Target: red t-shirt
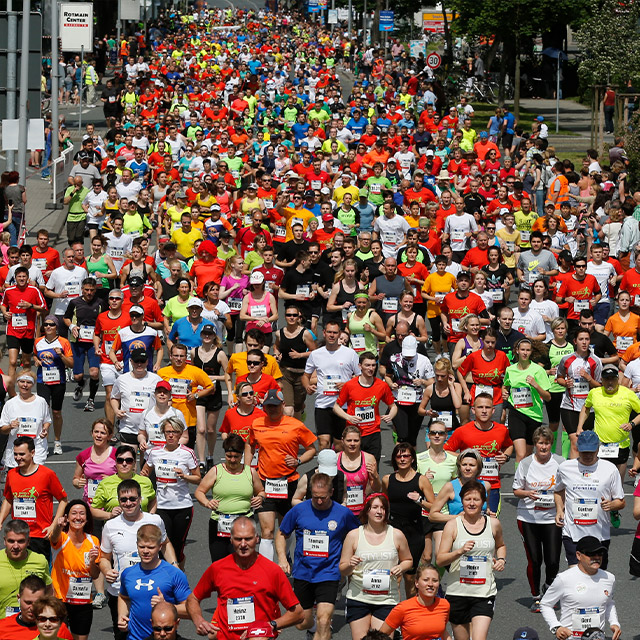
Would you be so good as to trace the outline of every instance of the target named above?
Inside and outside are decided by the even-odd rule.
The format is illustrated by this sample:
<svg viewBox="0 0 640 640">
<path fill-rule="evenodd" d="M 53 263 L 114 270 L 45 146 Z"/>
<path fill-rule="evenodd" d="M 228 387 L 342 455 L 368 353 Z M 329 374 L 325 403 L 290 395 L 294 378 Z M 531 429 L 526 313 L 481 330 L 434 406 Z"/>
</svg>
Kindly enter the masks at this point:
<svg viewBox="0 0 640 640">
<path fill-rule="evenodd" d="M 488 248 L 483 250 L 477 247 L 474 247 L 467 251 L 467 252 L 461 263 L 461 266 L 466 267 L 475 267 L 479 269 L 489 264 L 488 255 Z"/>
<path fill-rule="evenodd" d="M 558 297 L 566 298 L 567 297 L 573 297 L 578 301 L 588 301 L 594 296 L 602 292 L 595 277 L 590 274 L 586 274 L 584 280 L 580 281 L 573 276 L 566 278 L 563 282 L 558 292 Z M 579 320 L 581 308 L 574 303 L 568 306 L 568 310 L 567 319 Z M 588 304 L 585 308 L 589 308 Z M 637 292 L 640 293 L 640 288 Z"/>
<path fill-rule="evenodd" d="M 485 431 L 478 428 L 474 422 L 469 422 L 455 430 L 444 446 L 445 451 L 455 452 L 470 448 L 474 449 L 485 459 L 492 459 L 513 444 L 506 426 L 502 424 L 494 422 L 492 428 Z M 493 490 L 501 487 L 499 473 L 492 474 L 488 463 L 479 476 L 477 480 L 489 482 Z M 495 471 L 495 462 L 492 467 Z"/>
<path fill-rule="evenodd" d="M 482 350 L 478 350 L 468 355 L 458 369 L 463 377 L 470 373 L 472 374 L 473 385 L 470 388 L 473 403 L 477 389 L 477 385 L 488 386 L 492 387 L 493 399 L 495 404 L 502 403 L 501 390 L 506 369 L 511 364 L 504 351 L 496 350 L 494 358 L 488 362 L 482 355 Z"/>
<path fill-rule="evenodd" d="M 486 307 L 482 299 L 476 294 L 470 291 L 468 296 L 464 298 L 460 298 L 458 292 L 452 292 L 446 295 L 440 306 L 441 312 L 446 315 L 450 325 L 450 332 L 447 341 L 455 343 L 460 339 L 464 337 L 464 333 L 459 331 L 452 326 L 452 321 L 457 321 L 456 323 L 465 316 L 471 313 L 478 315 L 486 311 Z"/>
<path fill-rule="evenodd" d="M 203 297 L 203 290 L 205 285 L 209 282 L 215 282 L 220 284 L 224 272 L 225 264 L 223 260 L 217 258 L 210 262 L 205 262 L 201 260 L 195 260 L 190 271 L 190 275 L 196 278 L 197 284 L 196 292 L 199 297 Z"/>
<path fill-rule="evenodd" d="M 568 272 L 560 272 L 556 275 L 550 277 L 549 282 L 550 296 L 552 299 L 556 299 L 552 295 L 555 290 L 556 297 L 565 279 L 569 278 L 573 275 L 574 271 L 573 269 Z M 558 304 L 559 308 L 566 309 L 570 306 L 566 302 L 562 302 L 564 303 Z"/>
<path fill-rule="evenodd" d="M 619 290 L 622 291 L 627 291 L 631 296 L 631 302 L 633 306 L 640 307 L 640 275 L 634 268 L 625 273 L 620 283 Z"/>
<path fill-rule="evenodd" d="M 417 261 L 413 267 L 409 268 L 406 262 L 398 265 L 398 271 L 404 278 L 411 277 L 424 281 L 429 276 L 429 271 L 425 265 Z M 411 285 L 411 287 L 414 294 L 414 303 L 422 303 L 423 299 L 421 295 L 421 285 Z"/>
<path fill-rule="evenodd" d="M 5 498 L 14 506 L 13 517 L 21 519 L 28 523 L 31 537 L 40 539 L 44 538 L 43 530 L 51 525 L 53 520 L 53 499 L 60 500 L 68 497 L 58 477 L 52 470 L 40 464 L 36 471 L 27 476 L 23 476 L 16 467 L 8 471 L 4 492 Z M 17 500 L 20 500 L 20 512 L 15 510 Z M 33 512 L 35 506 L 35 517 L 29 517 L 29 513 Z"/>
<path fill-rule="evenodd" d="M 269 621 L 281 617 L 279 602 L 288 610 L 293 608 L 299 604 L 287 577 L 277 564 L 259 555 L 249 570 L 243 571 L 238 568 L 233 555 L 229 555 L 213 563 L 204 573 L 193 591 L 194 597 L 201 601 L 210 596 L 213 591 L 218 592 L 217 605 L 212 621 L 219 629 L 217 636 L 219 640 L 239 640 L 249 623 L 241 624 L 229 629 L 227 604 L 232 605 L 234 600 L 252 598 L 256 621 Z"/>
<path fill-rule="evenodd" d="M 47 271 L 52 271 L 61 265 L 59 253 L 55 248 L 47 247 L 46 252 L 40 252 L 37 246 L 33 249 L 32 263 L 38 267 L 44 274 Z M 45 281 L 49 279 L 46 276 Z"/>
<path fill-rule="evenodd" d="M 27 626 L 18 622 L 18 613 L 4 619 L 0 620 L 0 637 L 13 640 L 33 640 L 38 637 L 39 633 L 35 623 L 31 626 Z M 64 640 L 73 640 L 73 636 L 65 623 L 63 623 L 57 633 L 58 637 Z"/>
<path fill-rule="evenodd" d="M 374 383 L 369 387 L 362 386 L 358 376 L 346 382 L 340 390 L 337 401 L 338 406 L 347 405 L 346 412 L 350 415 L 360 415 L 363 420 L 358 426 L 363 437 L 380 432 L 380 419 L 379 406 L 380 400 L 390 407 L 395 401 L 392 391 L 387 383 L 378 378 L 374 378 Z"/>
<path fill-rule="evenodd" d="M 251 413 L 245 416 L 239 413 L 237 406 L 228 409 L 225 413 L 221 427 L 219 428 L 220 433 L 235 433 L 241 437 L 246 443 L 248 440 L 250 427 L 254 420 L 260 417 L 267 417 L 262 409 L 255 407 Z"/>
<path fill-rule="evenodd" d="M 32 308 L 23 309 L 17 306 L 21 301 L 25 301 L 41 307 L 47 307 L 46 302 L 40 290 L 36 287 L 28 284 L 24 289 L 20 289 L 16 284 L 6 289 L 3 295 L 1 304 L 7 308 L 7 311 L 13 314 L 7 323 L 6 331 L 8 335 L 14 336 L 18 338 L 33 338 L 35 334 L 37 315 L 37 311 Z"/>
<path fill-rule="evenodd" d="M 156 300 L 148 297 L 144 296 L 141 301 L 136 302 L 135 304 L 141 306 L 144 310 L 144 322 L 163 322 L 163 317 L 162 312 Z M 129 296 L 128 298 L 125 292 L 125 298 L 123 302 L 122 311 L 128 314 L 130 309 L 134 304 Z"/>
<path fill-rule="evenodd" d="M 272 376 L 263 373 L 260 379 L 256 383 L 251 383 L 256 399 L 256 403 L 260 408 L 265 396 L 270 389 L 280 390 L 280 387 L 276 381 Z M 237 383 L 242 382 L 247 380 L 248 375 L 249 374 L 237 377 Z"/>
<path fill-rule="evenodd" d="M 120 329 L 130 325 L 130 317 L 128 313 L 120 313 L 119 317 L 115 319 L 109 318 L 109 312 L 107 311 L 99 314 L 96 320 L 95 331 L 95 335 L 100 337 L 100 347 L 102 351 L 101 363 L 106 364 L 113 364 L 109 358 L 108 355 Z M 122 355 L 119 351 L 117 360 L 122 361 Z"/>
</svg>

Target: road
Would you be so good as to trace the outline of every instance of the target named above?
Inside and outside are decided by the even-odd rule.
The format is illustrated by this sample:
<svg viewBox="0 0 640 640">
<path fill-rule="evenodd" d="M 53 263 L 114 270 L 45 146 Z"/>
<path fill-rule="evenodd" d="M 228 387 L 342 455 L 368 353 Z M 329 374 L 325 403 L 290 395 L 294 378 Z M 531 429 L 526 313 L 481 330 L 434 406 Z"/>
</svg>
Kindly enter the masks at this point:
<svg viewBox="0 0 640 640">
<path fill-rule="evenodd" d="M 513 632 L 518 626 L 530 626 L 537 629 L 542 637 L 551 638 L 551 634 L 544 626 L 541 615 L 528 612 L 531 600 L 526 579 L 526 559 L 515 522 L 517 501 L 510 492 L 514 469 L 512 461 L 504 468 L 503 483 L 503 506 L 500 518 L 505 532 L 508 562 L 505 572 L 498 579 L 498 593 L 495 618 L 490 631 L 490 637 L 511 640 Z M 610 568 L 618 578 L 616 601 L 625 639 L 640 638 L 633 625 L 637 617 L 637 586 L 628 573 L 628 560 L 635 523 L 632 518 L 632 483 L 626 481 L 627 507 L 622 513 L 622 525 L 613 535 Z M 68 391 L 63 410 L 65 423 L 62 440 L 64 452 L 63 456 L 50 456 L 48 463 L 58 475 L 71 497 L 80 497 L 80 491 L 71 486 L 75 456 L 91 443 L 89 432 L 92 421 L 100 415 L 104 402 L 104 395 L 99 391 L 95 413 L 83 413 L 84 400 L 78 403 L 73 402 L 72 389 Z M 194 587 L 208 563 L 208 513 L 196 504 L 194 523 L 191 529 L 186 550 L 186 570 L 190 585 Z M 112 636 L 108 608 L 95 612 L 91 640 L 110 640 Z M 350 631 L 344 620 L 344 599 L 340 599 L 334 621 L 334 637 L 339 640 L 351 640 Z M 383 450 L 386 454 L 381 463 L 381 473 L 389 473 L 391 469 L 389 456 L 393 445 L 390 431 L 383 431 Z M 189 639 L 197 638 L 195 630 L 190 621 L 182 621 L 181 634 Z M 312 403 L 308 400 L 307 425 L 314 431 Z M 283 632 L 282 637 L 286 640 L 300 637 L 301 633 L 294 629 Z M 216 446 L 216 461 L 223 457 L 219 440 Z M 215 601 L 208 602 L 208 610 L 213 611 Z M 566 569 L 564 558 L 560 569 Z M 309 463 L 303 470 L 313 468 Z"/>
</svg>

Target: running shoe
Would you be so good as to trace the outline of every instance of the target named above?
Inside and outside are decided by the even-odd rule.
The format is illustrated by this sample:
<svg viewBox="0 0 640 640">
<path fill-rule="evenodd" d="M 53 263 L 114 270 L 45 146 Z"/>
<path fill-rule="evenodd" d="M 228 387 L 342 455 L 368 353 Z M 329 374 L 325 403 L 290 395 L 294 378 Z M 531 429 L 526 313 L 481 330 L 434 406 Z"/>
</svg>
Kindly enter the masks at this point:
<svg viewBox="0 0 640 640">
<path fill-rule="evenodd" d="M 77 385 L 74 391 L 74 396 L 73 394 L 74 401 L 78 401 L 82 398 L 83 392 L 83 386 Z"/>
<path fill-rule="evenodd" d="M 204 476 L 206 474 L 207 470 L 207 466 L 205 462 L 200 462 L 199 464 L 199 468 L 201 475 L 202 476 Z"/>
<path fill-rule="evenodd" d="M 94 400 L 92 399 L 88 399 L 84 407 L 84 412 L 93 412 L 95 409 Z"/>
<path fill-rule="evenodd" d="M 618 511 L 611 511 L 610 514 L 610 520 L 611 524 L 615 529 L 619 528 L 621 523 L 621 519 L 620 515 Z"/>
<path fill-rule="evenodd" d="M 540 608 L 540 601 L 537 599 L 535 599 L 532 604 L 529 610 L 533 613 L 540 613 L 541 609 Z"/>
<path fill-rule="evenodd" d="M 92 606 L 95 609 L 102 609 L 107 603 L 107 598 L 105 594 L 103 593 L 97 593 L 93 601 Z"/>
<path fill-rule="evenodd" d="M 53 451 L 54 455 L 62 455 L 63 453 L 62 446 L 60 441 L 55 441 Z"/>
</svg>

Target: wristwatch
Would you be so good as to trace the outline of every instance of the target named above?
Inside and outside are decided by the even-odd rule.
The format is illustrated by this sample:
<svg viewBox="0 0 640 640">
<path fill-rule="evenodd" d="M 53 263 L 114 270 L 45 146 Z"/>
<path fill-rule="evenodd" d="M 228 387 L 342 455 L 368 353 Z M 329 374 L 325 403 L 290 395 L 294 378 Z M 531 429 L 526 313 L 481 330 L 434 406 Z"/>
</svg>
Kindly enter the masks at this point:
<svg viewBox="0 0 640 640">
<path fill-rule="evenodd" d="M 551 629 L 552 634 L 555 636 L 557 632 L 557 631 L 561 626 L 562 625 L 557 625 Z"/>
<path fill-rule="evenodd" d="M 297 466 L 300 466 L 302 464 L 301 459 L 300 457 L 297 457 Z"/>
<path fill-rule="evenodd" d="M 276 633 L 278 632 L 278 625 L 276 621 L 275 620 L 271 620 L 269 623 L 272 628 L 273 632 Z"/>
</svg>

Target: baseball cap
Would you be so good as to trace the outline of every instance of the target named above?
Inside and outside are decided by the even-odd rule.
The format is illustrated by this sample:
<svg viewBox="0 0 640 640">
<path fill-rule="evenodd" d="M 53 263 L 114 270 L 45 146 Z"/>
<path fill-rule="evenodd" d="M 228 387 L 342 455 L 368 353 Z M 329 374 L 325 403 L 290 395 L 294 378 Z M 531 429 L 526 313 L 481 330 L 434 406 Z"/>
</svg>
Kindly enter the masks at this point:
<svg viewBox="0 0 640 640">
<path fill-rule="evenodd" d="M 161 380 L 156 384 L 155 391 L 164 390 L 169 392 L 173 391 L 169 382 L 164 380 Z"/>
<path fill-rule="evenodd" d="M 331 449 L 324 449 L 318 453 L 318 473 L 324 473 L 332 477 L 337 475 L 337 463 L 338 457 L 336 452 Z"/>
<path fill-rule="evenodd" d="M 258 185 L 256 183 L 252 183 L 247 186 L 247 189 L 256 190 L 258 189 Z"/>
<path fill-rule="evenodd" d="M 189 300 L 187 304 L 187 308 L 194 307 L 203 308 L 203 301 L 196 297 L 194 297 Z"/>
<path fill-rule="evenodd" d="M 465 271 L 460 271 L 456 277 L 458 281 L 459 280 L 462 278 L 469 279 L 470 281 L 471 277 L 471 276 L 469 272 Z"/>
<path fill-rule="evenodd" d="M 251 272 L 250 280 L 250 284 L 262 284 L 264 281 L 264 274 L 260 272 L 256 271 L 252 273 Z"/>
<path fill-rule="evenodd" d="M 324 215 L 323 213 L 322 220 L 325 221 L 332 221 L 334 220 L 334 216 L 330 213 L 325 213 Z"/>
<path fill-rule="evenodd" d="M 325 195 L 330 194 L 330 189 L 327 187 L 322 187 L 321 190 L 321 194 Z"/>
<path fill-rule="evenodd" d="M 299 179 L 299 175 L 294 171 L 290 170 L 285 176 L 285 179 Z"/>
<path fill-rule="evenodd" d="M 544 120 L 544 117 L 540 115 L 538 117 L 537 115 L 536 121 L 541 122 L 545 121 Z"/>
<path fill-rule="evenodd" d="M 539 640 L 539 636 L 537 631 L 530 627 L 520 627 L 515 631 L 513 636 L 513 640 L 522 640 L 520 639 L 529 640 Z"/>
<path fill-rule="evenodd" d="M 132 276 L 128 279 L 128 283 L 130 287 L 142 287 L 144 284 L 144 280 L 139 276 L 134 276 L 136 275 Z"/>
<path fill-rule="evenodd" d="M 582 553 L 587 554 L 596 553 L 600 551 L 605 551 L 606 549 L 605 545 L 597 538 L 594 536 L 584 536 L 577 542 L 576 547 L 576 551 Z"/>
<path fill-rule="evenodd" d="M 116 162 L 113 160 L 108 160 L 106 166 L 109 167 L 114 167 L 116 166 Z"/>
<path fill-rule="evenodd" d="M 359 196 L 362 197 L 368 197 L 369 193 L 369 191 L 365 188 L 361 188 L 359 191 Z"/>
<path fill-rule="evenodd" d="M 146 349 L 140 348 L 134 348 L 131 352 L 130 358 L 132 362 L 141 363 L 148 361 L 148 353 Z"/>
<path fill-rule="evenodd" d="M 563 250 L 558 255 L 559 259 L 569 262 L 573 261 L 572 253 L 568 250 Z"/>
<path fill-rule="evenodd" d="M 402 357 L 414 357 L 417 353 L 417 340 L 414 335 L 409 335 L 405 337 L 402 343 Z"/>
<path fill-rule="evenodd" d="M 90 159 L 90 155 L 89 154 L 85 152 L 81 152 L 80 154 L 79 152 L 78 159 L 81 160 L 86 159 Z"/>
<path fill-rule="evenodd" d="M 225 229 L 223 229 L 223 230 L 219 232 L 218 237 L 221 238 L 231 238 L 231 235 L 229 231 Z"/>
<path fill-rule="evenodd" d="M 267 393 L 263 402 L 263 406 L 276 406 L 280 405 L 284 403 L 284 397 L 281 391 L 274 389 L 270 389 Z"/>
<path fill-rule="evenodd" d="M 207 324 L 202 327 L 201 332 L 201 333 L 214 334 L 216 333 L 215 328 L 212 324 Z"/>
<path fill-rule="evenodd" d="M 617 367 L 613 365 L 609 364 L 609 365 L 604 366 L 601 373 L 602 377 L 617 377 L 619 373 L 619 371 Z"/>
<path fill-rule="evenodd" d="M 479 133 L 479 137 L 482 138 L 488 138 L 488 132 L 484 131 L 482 131 Z"/>
<path fill-rule="evenodd" d="M 600 445 L 600 441 L 597 435 L 594 431 L 590 430 L 585 430 L 578 436 L 577 441 L 577 446 L 578 452 L 594 452 L 598 451 Z"/>
<path fill-rule="evenodd" d="M 420 218 L 418 221 L 418 227 L 422 227 L 427 228 L 430 226 L 430 220 L 427 218 Z"/>
<path fill-rule="evenodd" d="M 144 310 L 142 306 L 138 305 L 134 305 L 130 308 L 129 312 L 131 316 L 131 314 L 136 314 L 144 316 Z"/>
</svg>

